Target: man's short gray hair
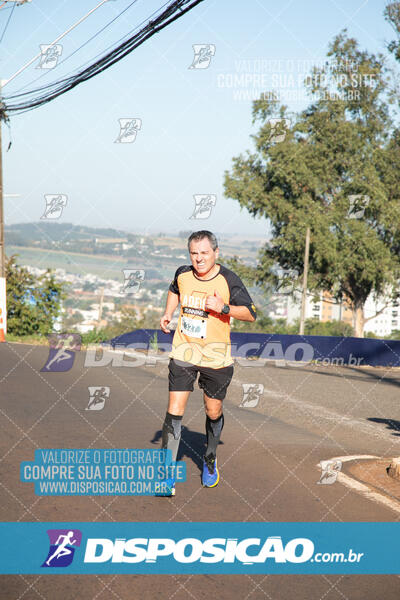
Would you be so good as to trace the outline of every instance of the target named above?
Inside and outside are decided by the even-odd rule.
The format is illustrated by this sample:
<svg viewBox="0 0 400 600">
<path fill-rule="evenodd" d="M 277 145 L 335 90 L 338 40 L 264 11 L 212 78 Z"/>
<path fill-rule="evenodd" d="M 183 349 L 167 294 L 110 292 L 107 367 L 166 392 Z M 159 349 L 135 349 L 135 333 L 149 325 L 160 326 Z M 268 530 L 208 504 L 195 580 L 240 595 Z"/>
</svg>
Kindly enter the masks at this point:
<svg viewBox="0 0 400 600">
<path fill-rule="evenodd" d="M 207 230 L 199 230 L 201 231 L 194 232 L 189 236 L 188 241 L 188 249 L 190 252 L 190 243 L 193 241 L 199 241 L 206 238 L 208 239 L 213 250 L 214 252 L 218 247 L 218 242 L 216 236 L 211 232 Z"/>
</svg>

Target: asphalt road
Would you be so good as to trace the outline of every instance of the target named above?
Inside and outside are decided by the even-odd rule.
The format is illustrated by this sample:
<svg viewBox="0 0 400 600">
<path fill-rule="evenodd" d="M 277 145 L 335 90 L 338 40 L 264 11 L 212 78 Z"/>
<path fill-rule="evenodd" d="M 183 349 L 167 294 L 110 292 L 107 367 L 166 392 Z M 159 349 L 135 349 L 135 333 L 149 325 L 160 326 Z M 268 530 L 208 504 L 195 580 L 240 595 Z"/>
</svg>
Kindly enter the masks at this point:
<svg viewBox="0 0 400 600">
<path fill-rule="evenodd" d="M 64 373 L 42 373 L 48 352 L 45 347 L 0 343 L 1 420 L 0 453 L 0 517 L 2 521 L 369 521 L 398 521 L 398 515 L 391 509 L 366 499 L 337 482 L 332 485 L 319 485 L 318 461 L 335 456 L 367 453 L 382 456 L 400 456 L 399 370 L 320 367 L 236 366 L 234 378 L 224 405 L 225 426 L 218 452 L 221 480 L 216 489 L 203 489 L 200 484 L 200 465 L 205 446 L 204 425 L 205 420 L 200 389 L 196 388 L 190 399 L 185 417 L 180 456 L 187 463 L 187 481 L 178 485 L 175 498 L 130 497 L 35 497 L 32 484 L 19 482 L 19 463 L 24 460 L 33 460 L 35 448 L 158 448 L 167 399 L 167 363 L 141 367 L 113 366 L 88 368 L 84 366 L 85 352 L 78 352 L 72 369 Z M 199 600 L 203 598 L 269 600 L 357 600 L 398 599 L 400 591 L 399 576 L 221 575 L 153 575 L 84 576 L 64 575 L 0 576 L 0 598 L 10 600 L 143 599 Z M 86 410 L 89 400 L 88 386 L 108 386 L 110 395 L 101 411 Z M 265 388 L 251 403 L 243 394 L 243 384 L 256 384 Z"/>
</svg>

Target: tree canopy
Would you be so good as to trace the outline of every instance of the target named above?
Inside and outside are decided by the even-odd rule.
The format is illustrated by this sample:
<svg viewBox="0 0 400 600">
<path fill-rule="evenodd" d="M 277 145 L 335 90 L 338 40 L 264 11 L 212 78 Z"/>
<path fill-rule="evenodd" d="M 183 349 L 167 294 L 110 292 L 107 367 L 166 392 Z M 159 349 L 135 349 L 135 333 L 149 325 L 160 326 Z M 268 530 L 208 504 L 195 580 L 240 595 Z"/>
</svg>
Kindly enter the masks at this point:
<svg viewBox="0 0 400 600">
<path fill-rule="evenodd" d="M 7 303 L 7 329 L 9 333 L 17 335 L 46 334 L 53 332 L 54 322 L 60 313 L 62 300 L 65 294 L 63 284 L 56 282 L 53 274 L 49 270 L 43 275 L 36 277 L 25 268 L 17 264 L 15 254 L 6 261 Z"/>
<path fill-rule="evenodd" d="M 400 133 L 393 123 L 390 105 L 393 100 L 390 83 L 390 74 L 384 55 L 370 53 L 360 49 L 357 42 L 344 31 L 331 41 L 325 66 L 315 67 L 304 82 L 311 99 L 308 107 L 294 116 L 270 94 L 265 94 L 253 103 L 253 123 L 259 126 L 258 132 L 252 136 L 256 150 L 234 158 L 231 171 L 225 173 L 225 193 L 254 215 L 268 219 L 273 236 L 260 252 L 258 265 L 253 274 L 255 281 L 261 285 L 272 279 L 275 265 L 302 275 L 306 230 L 310 226 L 311 236 L 308 288 L 312 291 L 328 290 L 338 301 L 345 298 L 355 312 L 355 334 L 362 337 L 365 321 L 363 306 L 370 293 L 390 298 L 396 293 L 400 272 L 400 203 Z"/>
</svg>

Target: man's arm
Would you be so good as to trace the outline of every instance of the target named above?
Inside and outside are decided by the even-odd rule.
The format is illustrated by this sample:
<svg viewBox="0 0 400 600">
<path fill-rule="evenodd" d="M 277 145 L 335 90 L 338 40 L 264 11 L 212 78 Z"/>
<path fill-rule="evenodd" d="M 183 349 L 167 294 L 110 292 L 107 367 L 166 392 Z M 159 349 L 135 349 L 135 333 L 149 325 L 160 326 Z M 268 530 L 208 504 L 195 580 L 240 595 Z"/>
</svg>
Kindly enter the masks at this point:
<svg viewBox="0 0 400 600">
<path fill-rule="evenodd" d="M 243 321 L 253 322 L 257 319 L 256 308 L 245 286 L 239 277 L 234 273 L 228 269 L 225 268 L 223 272 L 227 280 L 230 292 L 229 302 L 230 310 L 230 314 L 232 317 Z"/>
<path fill-rule="evenodd" d="M 230 316 L 238 320 L 245 321 L 253 322 L 256 320 L 255 318 L 251 313 L 247 306 L 241 306 L 229 305 L 230 309 L 229 316 Z"/>
<path fill-rule="evenodd" d="M 240 306 L 229 304 L 230 309 L 229 316 L 239 320 L 244 321 L 254 322 L 256 319 L 252 314 L 247 306 L 242 305 Z M 224 305 L 224 301 L 215 289 L 214 296 L 207 296 L 205 304 L 205 308 L 213 311 L 220 314 Z"/>
<path fill-rule="evenodd" d="M 170 330 L 168 329 L 168 325 L 172 319 L 173 314 L 177 307 L 179 303 L 179 295 L 169 290 L 168 293 L 165 311 L 163 315 L 160 320 L 160 327 L 164 333 L 170 333 Z"/>
</svg>

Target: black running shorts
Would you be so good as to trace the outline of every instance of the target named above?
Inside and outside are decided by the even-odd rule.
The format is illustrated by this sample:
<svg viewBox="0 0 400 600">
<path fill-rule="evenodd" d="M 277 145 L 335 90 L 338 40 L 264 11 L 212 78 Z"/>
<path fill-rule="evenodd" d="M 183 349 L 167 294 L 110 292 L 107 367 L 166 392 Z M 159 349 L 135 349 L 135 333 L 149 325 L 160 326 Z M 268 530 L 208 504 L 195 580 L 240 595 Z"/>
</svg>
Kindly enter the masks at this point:
<svg viewBox="0 0 400 600">
<path fill-rule="evenodd" d="M 232 378 L 234 369 L 233 365 L 217 369 L 195 365 L 171 358 L 169 364 L 169 391 L 193 391 L 195 382 L 199 372 L 200 374 L 198 382 L 200 388 L 204 390 L 205 394 L 209 397 L 221 400 L 225 398 L 227 390 Z"/>
</svg>

